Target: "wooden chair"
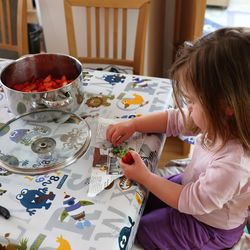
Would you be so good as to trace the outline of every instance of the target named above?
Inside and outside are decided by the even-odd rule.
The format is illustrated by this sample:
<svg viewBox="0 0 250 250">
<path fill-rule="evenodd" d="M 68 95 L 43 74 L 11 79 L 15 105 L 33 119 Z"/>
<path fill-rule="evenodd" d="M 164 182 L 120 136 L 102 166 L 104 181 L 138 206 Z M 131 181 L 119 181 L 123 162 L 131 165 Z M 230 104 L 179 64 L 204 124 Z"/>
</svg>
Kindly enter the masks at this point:
<svg viewBox="0 0 250 250">
<path fill-rule="evenodd" d="M 28 45 L 27 22 L 27 0 L 0 0 L 0 57 L 5 57 L 14 59 L 28 53 Z"/>
<path fill-rule="evenodd" d="M 79 59 L 82 63 L 105 64 L 128 66 L 133 68 L 133 73 L 142 75 L 144 67 L 144 58 L 146 37 L 150 0 L 64 0 L 65 16 L 67 31 L 69 54 Z M 86 31 L 84 35 L 86 35 L 85 39 L 86 47 L 86 56 L 79 56 L 77 47 L 75 30 L 77 26 L 74 24 L 73 11 L 73 7 L 85 7 L 84 23 Z M 131 39 L 132 35 L 129 31 L 131 27 L 135 29 L 133 54 L 132 58 L 128 58 L 127 54 L 128 50 L 127 40 Z M 137 24 L 135 25 L 128 25 L 128 12 L 137 9 Z M 112 49 L 109 48 L 113 45 Z M 78 22 L 77 25 L 81 25 Z"/>
</svg>

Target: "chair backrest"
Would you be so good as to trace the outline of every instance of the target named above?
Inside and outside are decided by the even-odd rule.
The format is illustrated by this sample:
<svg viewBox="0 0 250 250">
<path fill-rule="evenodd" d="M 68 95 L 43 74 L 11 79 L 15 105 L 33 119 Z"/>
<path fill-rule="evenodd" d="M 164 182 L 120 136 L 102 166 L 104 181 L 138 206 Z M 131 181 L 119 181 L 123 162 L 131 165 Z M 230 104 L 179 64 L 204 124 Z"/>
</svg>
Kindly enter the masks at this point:
<svg viewBox="0 0 250 250">
<path fill-rule="evenodd" d="M 148 19 L 150 0 L 64 0 L 65 16 L 67 31 L 69 54 L 79 59 L 83 63 L 108 64 L 128 66 L 132 67 L 135 74 L 143 75 L 145 47 L 146 39 L 146 35 L 148 24 Z M 84 23 L 86 31 L 83 35 L 85 36 L 86 50 L 86 56 L 79 56 L 76 40 L 76 33 L 75 31 L 76 25 L 74 21 L 73 11 L 73 7 L 85 7 Z M 130 25 L 128 23 L 129 19 L 128 12 L 131 11 L 137 16 L 137 23 Z M 131 58 L 128 57 L 128 41 L 131 43 L 132 36 L 134 40 L 132 47 L 133 52 Z M 131 26 L 135 33 L 136 34 L 131 34 Z M 80 25 L 77 21 L 77 25 Z"/>
<path fill-rule="evenodd" d="M 10 52 L 16 52 L 17 56 L 20 56 L 28 53 L 28 46 L 27 23 L 27 0 L 0 0 L 0 58 L 3 51 Z"/>
</svg>

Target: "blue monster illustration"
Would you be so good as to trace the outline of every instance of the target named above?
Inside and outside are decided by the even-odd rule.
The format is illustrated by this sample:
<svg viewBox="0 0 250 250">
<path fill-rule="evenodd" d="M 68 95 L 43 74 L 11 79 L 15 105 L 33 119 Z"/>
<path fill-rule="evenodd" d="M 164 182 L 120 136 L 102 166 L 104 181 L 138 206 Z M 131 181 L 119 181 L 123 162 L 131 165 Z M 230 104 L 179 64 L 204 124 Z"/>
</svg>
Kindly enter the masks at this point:
<svg viewBox="0 0 250 250">
<path fill-rule="evenodd" d="M 118 74 L 112 74 L 110 75 L 105 75 L 104 74 L 103 79 L 109 83 L 109 84 L 114 85 L 117 83 L 123 83 L 125 81 L 126 77 L 124 75 Z"/>
<path fill-rule="evenodd" d="M 129 215 L 128 217 L 129 221 L 131 225 L 130 227 L 123 227 L 121 231 L 120 232 L 118 240 L 118 242 L 120 250 L 125 250 L 127 246 L 129 239 L 132 229 L 133 225 L 134 227 L 135 222 L 133 222 L 131 217 Z"/>
<path fill-rule="evenodd" d="M 21 141 L 24 136 L 31 130 L 28 129 L 19 129 L 12 131 L 10 135 L 10 139 L 15 142 L 17 143 Z"/>
<path fill-rule="evenodd" d="M 36 209 L 40 209 L 44 206 L 46 210 L 49 209 L 52 203 L 47 201 L 50 200 L 54 200 L 55 196 L 56 195 L 52 192 L 49 192 L 49 194 L 46 194 L 47 190 L 48 192 L 48 188 L 39 188 L 38 190 L 34 190 L 22 189 L 20 195 L 19 193 L 16 197 L 16 199 L 21 201 L 20 202 L 25 208 L 26 206 L 26 211 L 31 215 L 35 214 L 36 210 Z"/>
</svg>

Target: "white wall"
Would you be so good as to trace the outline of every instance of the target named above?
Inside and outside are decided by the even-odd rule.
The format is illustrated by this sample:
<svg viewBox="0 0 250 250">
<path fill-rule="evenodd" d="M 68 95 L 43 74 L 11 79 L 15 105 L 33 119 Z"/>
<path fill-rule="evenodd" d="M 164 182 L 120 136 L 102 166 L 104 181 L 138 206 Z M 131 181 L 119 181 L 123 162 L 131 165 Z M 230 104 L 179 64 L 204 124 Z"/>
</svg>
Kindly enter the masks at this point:
<svg viewBox="0 0 250 250">
<path fill-rule="evenodd" d="M 54 53 L 68 53 L 66 31 L 64 15 L 64 8 L 62 0 L 36 0 L 37 10 L 40 24 L 43 28 L 44 36 L 46 47 L 47 52 Z"/>
</svg>

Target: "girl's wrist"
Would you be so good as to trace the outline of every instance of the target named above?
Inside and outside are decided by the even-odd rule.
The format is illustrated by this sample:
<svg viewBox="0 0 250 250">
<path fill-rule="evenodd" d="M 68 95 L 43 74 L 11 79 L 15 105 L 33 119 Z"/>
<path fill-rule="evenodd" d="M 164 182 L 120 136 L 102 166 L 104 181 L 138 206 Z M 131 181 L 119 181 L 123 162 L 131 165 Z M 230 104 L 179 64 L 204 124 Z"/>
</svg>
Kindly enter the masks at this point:
<svg viewBox="0 0 250 250">
<path fill-rule="evenodd" d="M 145 174 L 141 175 L 141 178 L 140 183 L 144 185 L 146 188 L 148 186 L 148 182 L 151 181 L 152 175 L 153 173 L 148 170 L 148 169 L 143 173 Z"/>
<path fill-rule="evenodd" d="M 138 131 L 137 126 L 136 118 L 132 119 L 131 118 L 131 123 L 133 131 L 133 132 L 137 132 Z"/>
</svg>

